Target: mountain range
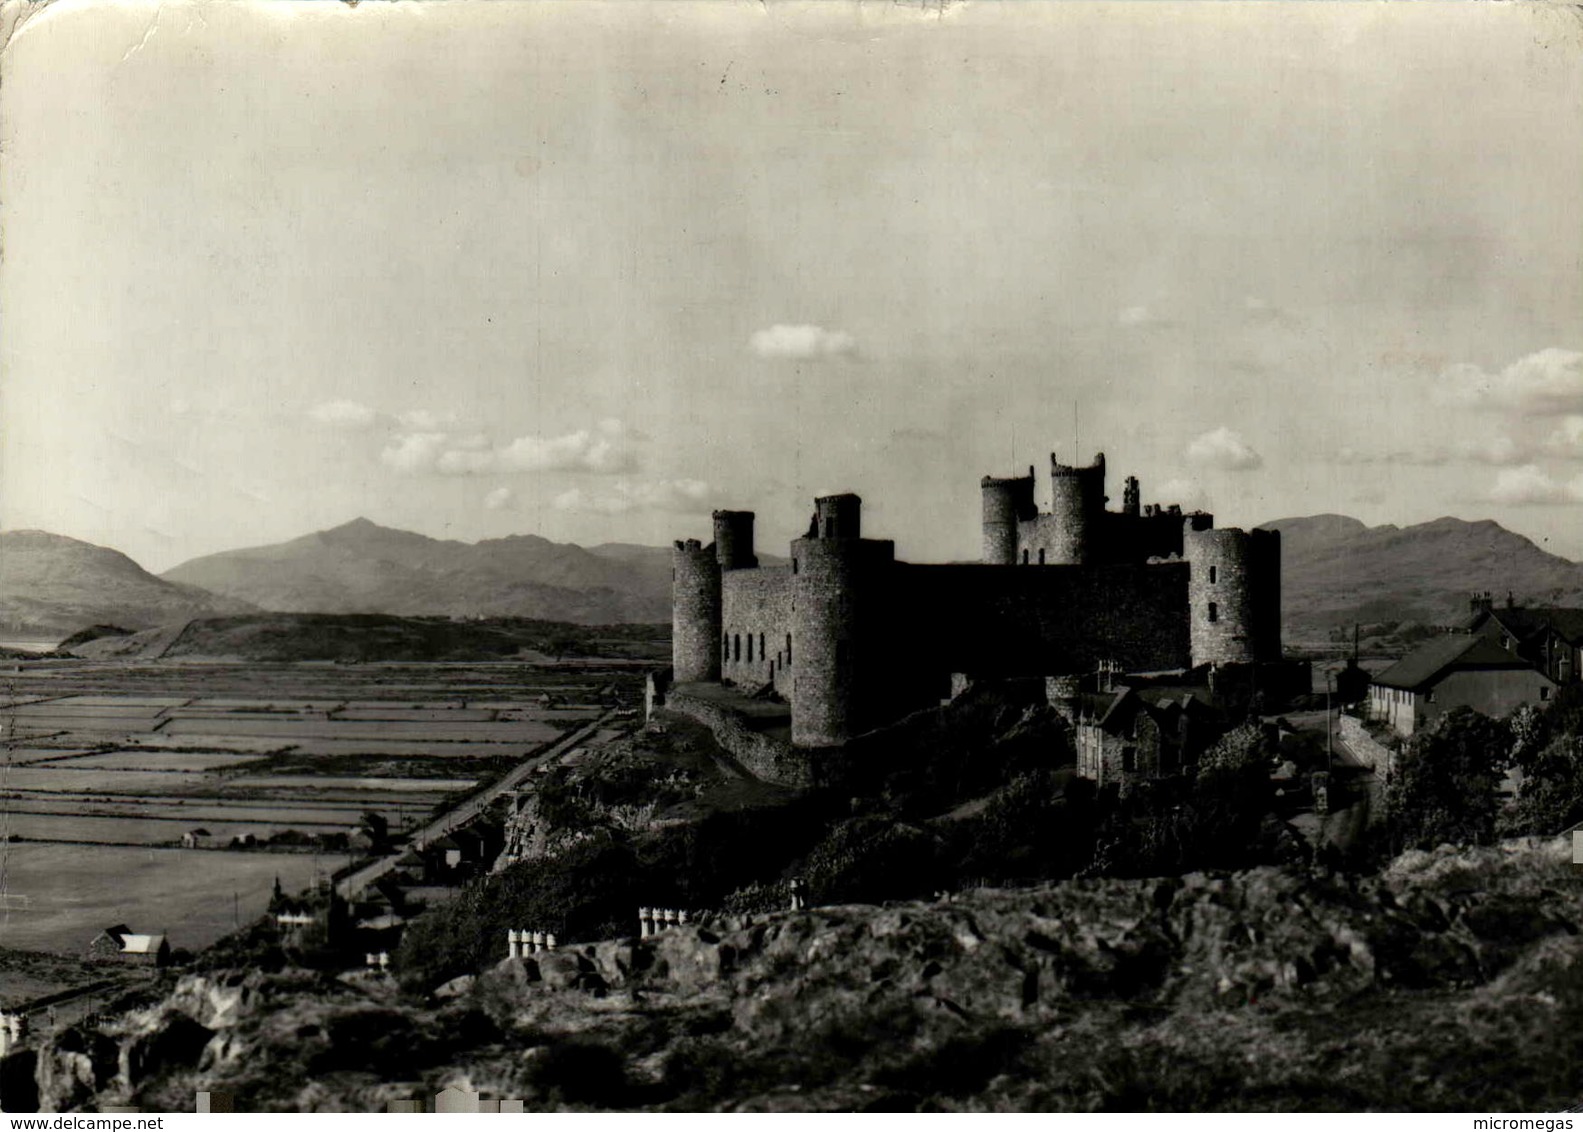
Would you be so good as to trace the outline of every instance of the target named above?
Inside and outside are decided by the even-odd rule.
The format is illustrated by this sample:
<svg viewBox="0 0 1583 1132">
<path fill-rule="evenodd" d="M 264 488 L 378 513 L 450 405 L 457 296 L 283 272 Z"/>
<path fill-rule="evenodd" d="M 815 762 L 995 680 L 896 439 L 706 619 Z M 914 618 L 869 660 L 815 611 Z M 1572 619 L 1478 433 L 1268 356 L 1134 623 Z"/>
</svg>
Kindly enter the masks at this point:
<svg viewBox="0 0 1583 1132">
<path fill-rule="evenodd" d="M 591 624 L 669 621 L 670 615 L 671 550 L 617 543 L 585 548 L 525 534 L 467 544 L 384 527 L 362 518 L 276 545 L 229 551 L 190 560 L 163 574 L 164 579 L 281 612 L 309 612 L 513 616 Z"/>
<path fill-rule="evenodd" d="M 1520 604 L 1583 606 L 1583 565 L 1550 553 L 1492 520 L 1468 521 L 1448 517 L 1404 527 L 1389 524 L 1370 527 L 1351 517 L 1326 514 L 1278 520 L 1262 526 L 1281 531 L 1284 633 L 1288 640 L 1322 640 L 1330 629 L 1364 623 L 1415 621 L 1430 625 L 1452 625 L 1468 618 L 1471 593 L 1488 590 L 1500 604 L 1510 595 Z"/>
<path fill-rule="evenodd" d="M 134 629 L 194 618 L 254 611 L 520 617 L 591 624 L 666 622 L 670 616 L 671 551 L 665 548 L 613 543 L 585 548 L 524 534 L 466 544 L 357 521 L 274 545 L 229 551 L 189 560 L 157 578 L 117 551 L 40 531 L 0 532 L 0 628 L 9 637 L 63 635 L 95 622 Z M 1344 515 L 1286 518 L 1263 525 L 1282 531 L 1284 632 L 1289 641 L 1323 641 L 1331 631 L 1359 622 L 1453 623 L 1466 616 L 1470 591 L 1492 590 L 1500 602 L 1510 590 L 1521 604 L 1583 605 L 1583 565 L 1554 555 L 1494 522 L 1444 518 L 1411 526 L 1368 526 Z"/>
<path fill-rule="evenodd" d="M 39 530 L 0 531 L 0 633 L 9 638 L 58 638 L 94 623 L 114 623 L 134 630 L 192 618 L 255 612 L 258 607 L 244 599 L 221 595 L 150 574 L 130 558 L 116 550 Z"/>
</svg>

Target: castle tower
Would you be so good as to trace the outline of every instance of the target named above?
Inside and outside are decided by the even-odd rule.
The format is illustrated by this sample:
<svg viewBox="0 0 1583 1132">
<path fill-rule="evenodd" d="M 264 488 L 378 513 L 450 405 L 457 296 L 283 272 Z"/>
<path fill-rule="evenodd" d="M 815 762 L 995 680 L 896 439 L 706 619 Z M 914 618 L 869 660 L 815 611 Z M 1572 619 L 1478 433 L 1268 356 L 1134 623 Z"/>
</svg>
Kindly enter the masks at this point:
<svg viewBox="0 0 1583 1132">
<path fill-rule="evenodd" d="M 857 678 L 857 578 L 863 547 L 860 537 L 861 499 L 854 494 L 818 498 L 811 534 L 792 543 L 793 572 L 792 583 L 793 687 L 791 699 L 794 745 L 808 747 L 842 744 L 856 732 L 855 707 Z"/>
<path fill-rule="evenodd" d="M 1062 465 L 1052 452 L 1051 457 L 1052 504 L 1051 509 L 1052 536 L 1049 541 L 1047 563 L 1073 566 L 1097 560 L 1100 554 L 1099 540 L 1105 504 L 1105 455 L 1098 453 L 1092 466 L 1084 467 Z"/>
<path fill-rule="evenodd" d="M 673 552 L 673 678 L 676 683 L 719 681 L 721 674 L 721 643 L 722 621 L 721 569 L 716 546 L 703 547 L 697 539 L 675 542 Z"/>
<path fill-rule="evenodd" d="M 845 493 L 816 498 L 815 502 L 816 510 L 815 517 L 816 537 L 823 539 L 847 539 L 856 540 L 861 537 L 861 498 L 855 494 Z"/>
<path fill-rule="evenodd" d="M 983 477 L 981 481 L 982 507 L 982 562 L 986 564 L 1009 565 L 1016 563 L 1019 521 L 1033 518 L 1036 513 L 1034 495 L 1035 481 L 1034 470 L 1031 466 L 1027 477 L 1005 478 Z"/>
<path fill-rule="evenodd" d="M 712 512 L 716 557 L 722 571 L 757 567 L 758 562 L 754 552 L 754 532 L 755 512 L 722 510 Z"/>
<path fill-rule="evenodd" d="M 1197 529 L 1189 516 L 1183 531 L 1184 556 L 1190 563 L 1189 594 L 1192 660 L 1194 665 L 1275 661 L 1280 659 L 1280 545 L 1278 532 L 1229 529 Z"/>
<path fill-rule="evenodd" d="M 1140 483 L 1136 476 L 1128 476 L 1125 481 L 1122 513 L 1127 516 L 1135 518 L 1139 517 L 1141 509 Z"/>
</svg>

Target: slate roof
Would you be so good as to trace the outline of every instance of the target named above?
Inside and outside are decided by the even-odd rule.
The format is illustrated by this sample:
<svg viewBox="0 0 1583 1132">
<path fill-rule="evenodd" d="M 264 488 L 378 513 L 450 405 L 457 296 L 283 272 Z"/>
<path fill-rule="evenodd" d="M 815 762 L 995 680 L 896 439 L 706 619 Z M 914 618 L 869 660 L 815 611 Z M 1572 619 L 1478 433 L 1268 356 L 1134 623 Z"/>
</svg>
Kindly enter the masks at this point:
<svg viewBox="0 0 1583 1132">
<path fill-rule="evenodd" d="M 1374 678 L 1374 684 L 1410 690 L 1415 690 L 1435 682 L 1449 668 L 1497 669 L 1528 669 L 1530 665 L 1484 637 L 1470 634 L 1448 634 L 1428 641 Z"/>
<path fill-rule="evenodd" d="M 1493 609 L 1488 614 L 1519 639 L 1526 639 L 1550 626 L 1570 644 L 1577 645 L 1583 642 L 1583 609 L 1560 607 L 1512 607 Z"/>
</svg>

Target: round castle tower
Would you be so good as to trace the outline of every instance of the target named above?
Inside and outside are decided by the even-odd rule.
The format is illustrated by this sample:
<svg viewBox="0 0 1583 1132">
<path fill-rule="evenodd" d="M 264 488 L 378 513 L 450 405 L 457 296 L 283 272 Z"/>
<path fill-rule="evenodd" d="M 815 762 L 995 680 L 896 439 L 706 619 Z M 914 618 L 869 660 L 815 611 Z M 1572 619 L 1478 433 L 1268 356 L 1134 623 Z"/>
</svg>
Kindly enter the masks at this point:
<svg viewBox="0 0 1583 1132">
<path fill-rule="evenodd" d="M 856 639 L 856 584 L 862 545 L 860 541 L 861 501 L 857 495 L 819 497 L 809 535 L 792 542 L 793 571 L 792 584 L 793 685 L 792 700 L 793 745 L 810 747 L 842 744 L 855 733 Z"/>
<path fill-rule="evenodd" d="M 716 557 L 722 571 L 757 567 L 758 563 L 754 550 L 754 531 L 755 513 L 751 511 L 720 510 L 712 512 Z"/>
<path fill-rule="evenodd" d="M 982 560 L 983 564 L 1010 565 L 1016 563 L 1018 544 L 1018 522 L 1036 515 L 1034 495 L 1035 483 L 1034 469 L 1030 467 L 1027 477 L 1001 478 L 986 476 L 981 479 L 982 511 Z"/>
<path fill-rule="evenodd" d="M 1189 591 L 1192 664 L 1254 663 L 1280 659 L 1279 607 L 1279 534 L 1272 531 L 1244 531 L 1237 529 L 1195 529 L 1192 515 L 1186 518 L 1183 532 L 1183 557 L 1190 562 Z"/>
<path fill-rule="evenodd" d="M 1106 500 L 1105 491 L 1106 461 L 1101 451 L 1089 467 L 1063 465 L 1051 453 L 1051 534 L 1046 561 L 1051 564 L 1074 565 L 1087 563 L 1096 559 Z"/>
<path fill-rule="evenodd" d="M 673 679 L 676 683 L 717 682 L 721 676 L 721 635 L 722 627 L 721 567 L 716 546 L 705 547 L 696 539 L 674 542 L 673 557 Z"/>
</svg>

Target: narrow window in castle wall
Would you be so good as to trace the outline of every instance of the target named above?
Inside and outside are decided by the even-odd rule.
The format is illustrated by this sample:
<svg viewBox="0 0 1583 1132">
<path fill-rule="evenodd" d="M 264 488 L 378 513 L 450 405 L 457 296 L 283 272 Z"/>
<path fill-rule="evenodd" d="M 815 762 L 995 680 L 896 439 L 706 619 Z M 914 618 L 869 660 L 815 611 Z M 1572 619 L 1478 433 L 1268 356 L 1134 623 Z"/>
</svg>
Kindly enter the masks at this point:
<svg viewBox="0 0 1583 1132">
<path fill-rule="evenodd" d="M 729 661 L 731 648 L 730 633 L 725 633 L 722 639 L 722 654 L 725 660 Z"/>
<path fill-rule="evenodd" d="M 1046 555 L 1045 549 L 1041 548 L 1038 553 L 1038 564 L 1045 565 Z"/>
<path fill-rule="evenodd" d="M 733 635 L 733 662 L 740 662 L 741 658 L 741 639 L 740 634 Z"/>
<path fill-rule="evenodd" d="M 754 638 L 752 633 L 749 633 L 747 639 L 748 643 L 747 648 L 747 661 L 752 664 L 754 657 Z"/>
<path fill-rule="evenodd" d="M 1209 622 L 1214 622 L 1218 621 L 1218 608 L 1216 602 L 1210 602 L 1208 605 L 1207 618 Z"/>
<path fill-rule="evenodd" d="M 765 640 L 765 635 L 761 632 L 759 635 L 759 654 L 762 661 L 767 655 Z"/>
<path fill-rule="evenodd" d="M 1022 564 L 1029 564 L 1029 550 L 1024 547 L 1021 558 Z"/>
<path fill-rule="evenodd" d="M 1216 584 L 1218 577 L 1218 567 L 1212 564 L 1209 568 L 1209 580 L 1210 584 Z"/>
<path fill-rule="evenodd" d="M 788 666 L 792 661 L 792 637 L 789 632 L 786 636 L 785 661 Z"/>
</svg>

